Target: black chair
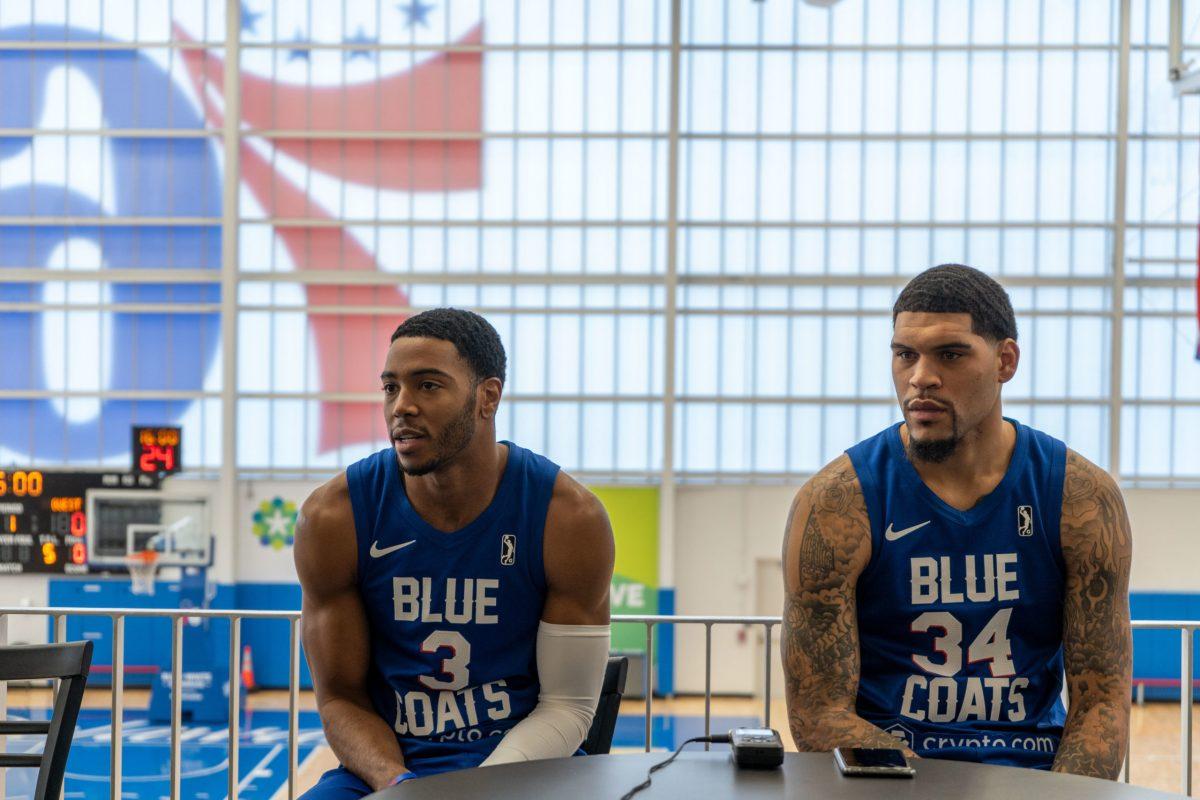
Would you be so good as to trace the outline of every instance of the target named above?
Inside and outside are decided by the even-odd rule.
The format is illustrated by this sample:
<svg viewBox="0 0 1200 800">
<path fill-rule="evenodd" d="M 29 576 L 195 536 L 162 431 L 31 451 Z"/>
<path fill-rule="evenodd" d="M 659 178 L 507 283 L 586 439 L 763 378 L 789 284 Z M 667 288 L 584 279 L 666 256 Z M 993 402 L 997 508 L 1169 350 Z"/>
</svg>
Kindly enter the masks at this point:
<svg viewBox="0 0 1200 800">
<path fill-rule="evenodd" d="M 595 716 L 586 738 L 580 747 L 586 755 L 607 754 L 610 750 L 619 711 L 620 703 L 625 688 L 628 669 L 628 659 L 623 656 L 608 658 L 602 689 Z"/>
<path fill-rule="evenodd" d="M 47 738 L 42 754 L 13 754 L 0 752 L 0 768 L 37 768 L 39 771 L 34 800 L 48 800 L 60 797 L 67 760 L 90 666 L 93 645 L 91 641 L 46 645 L 24 645 L 0 647 L 0 681 L 13 681 L 57 679 L 61 681 L 55 699 L 51 721 L 0 721 L 0 735 L 43 735 Z"/>
</svg>

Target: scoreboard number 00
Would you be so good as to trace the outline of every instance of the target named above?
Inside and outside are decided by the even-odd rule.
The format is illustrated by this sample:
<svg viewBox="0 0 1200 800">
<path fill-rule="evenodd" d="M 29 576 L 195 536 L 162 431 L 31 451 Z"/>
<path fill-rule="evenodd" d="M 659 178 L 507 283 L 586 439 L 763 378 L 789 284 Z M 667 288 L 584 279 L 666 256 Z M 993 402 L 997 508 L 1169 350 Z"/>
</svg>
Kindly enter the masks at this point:
<svg viewBox="0 0 1200 800">
<path fill-rule="evenodd" d="M 5 471 L 0 471 L 0 498 L 10 494 L 17 497 L 38 497 L 42 495 L 44 486 L 44 477 L 41 471 L 17 471 L 9 473 Z"/>
</svg>

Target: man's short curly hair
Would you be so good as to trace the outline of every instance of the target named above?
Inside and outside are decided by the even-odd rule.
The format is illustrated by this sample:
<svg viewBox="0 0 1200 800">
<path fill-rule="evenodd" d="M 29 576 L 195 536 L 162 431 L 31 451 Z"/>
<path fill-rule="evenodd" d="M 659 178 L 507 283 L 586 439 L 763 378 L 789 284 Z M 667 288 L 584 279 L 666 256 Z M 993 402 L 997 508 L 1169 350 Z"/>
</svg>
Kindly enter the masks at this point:
<svg viewBox="0 0 1200 800">
<path fill-rule="evenodd" d="M 1014 311 L 1009 296 L 1000 284 L 982 271 L 960 264 L 943 264 L 924 271 L 913 278 L 902 290 L 893 307 L 893 326 L 900 312 L 957 313 L 969 313 L 972 320 L 972 332 L 995 342 L 1010 338 L 1017 340 L 1017 328 Z"/>
<path fill-rule="evenodd" d="M 480 315 L 467 310 L 452 308 L 436 308 L 418 314 L 407 319 L 398 326 L 391 337 L 392 343 L 400 338 L 432 338 L 451 342 L 473 372 L 476 383 L 485 379 L 495 377 L 503 384 L 506 378 L 506 355 L 501 339 L 493 326 Z"/>
</svg>

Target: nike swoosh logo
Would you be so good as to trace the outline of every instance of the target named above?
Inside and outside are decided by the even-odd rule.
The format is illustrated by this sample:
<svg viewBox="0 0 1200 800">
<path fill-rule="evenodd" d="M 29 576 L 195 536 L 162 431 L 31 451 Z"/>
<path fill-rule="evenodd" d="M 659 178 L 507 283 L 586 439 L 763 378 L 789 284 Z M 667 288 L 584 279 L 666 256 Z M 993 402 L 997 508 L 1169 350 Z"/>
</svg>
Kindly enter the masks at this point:
<svg viewBox="0 0 1200 800">
<path fill-rule="evenodd" d="M 386 555 L 415 543 L 415 539 L 410 541 L 380 549 L 377 542 L 372 542 L 369 553 L 372 558 L 378 558 Z"/>
<path fill-rule="evenodd" d="M 932 519 L 911 527 L 897 531 L 893 530 L 891 522 L 885 532 L 885 539 L 889 541 L 895 541 L 900 539 L 908 534 L 926 526 L 931 524 Z"/>
</svg>

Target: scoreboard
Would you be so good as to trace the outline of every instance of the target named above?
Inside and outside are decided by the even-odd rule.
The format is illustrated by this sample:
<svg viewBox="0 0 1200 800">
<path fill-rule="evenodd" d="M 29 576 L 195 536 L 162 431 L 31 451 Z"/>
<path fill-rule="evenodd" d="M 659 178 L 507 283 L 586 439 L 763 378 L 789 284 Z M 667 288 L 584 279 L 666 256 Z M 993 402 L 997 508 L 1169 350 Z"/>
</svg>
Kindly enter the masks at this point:
<svg viewBox="0 0 1200 800">
<path fill-rule="evenodd" d="M 85 574 L 88 570 L 87 534 L 89 523 L 87 515 L 87 493 L 93 489 L 156 489 L 160 487 L 161 475 L 95 471 L 57 471 L 30 469 L 0 469 L 0 574 L 33 573 Z"/>
<path fill-rule="evenodd" d="M 182 467 L 181 459 L 182 431 L 181 427 L 145 426 L 134 426 L 132 430 L 133 437 L 131 451 L 133 455 L 133 472 L 140 474 L 172 474 L 180 471 Z"/>
</svg>

